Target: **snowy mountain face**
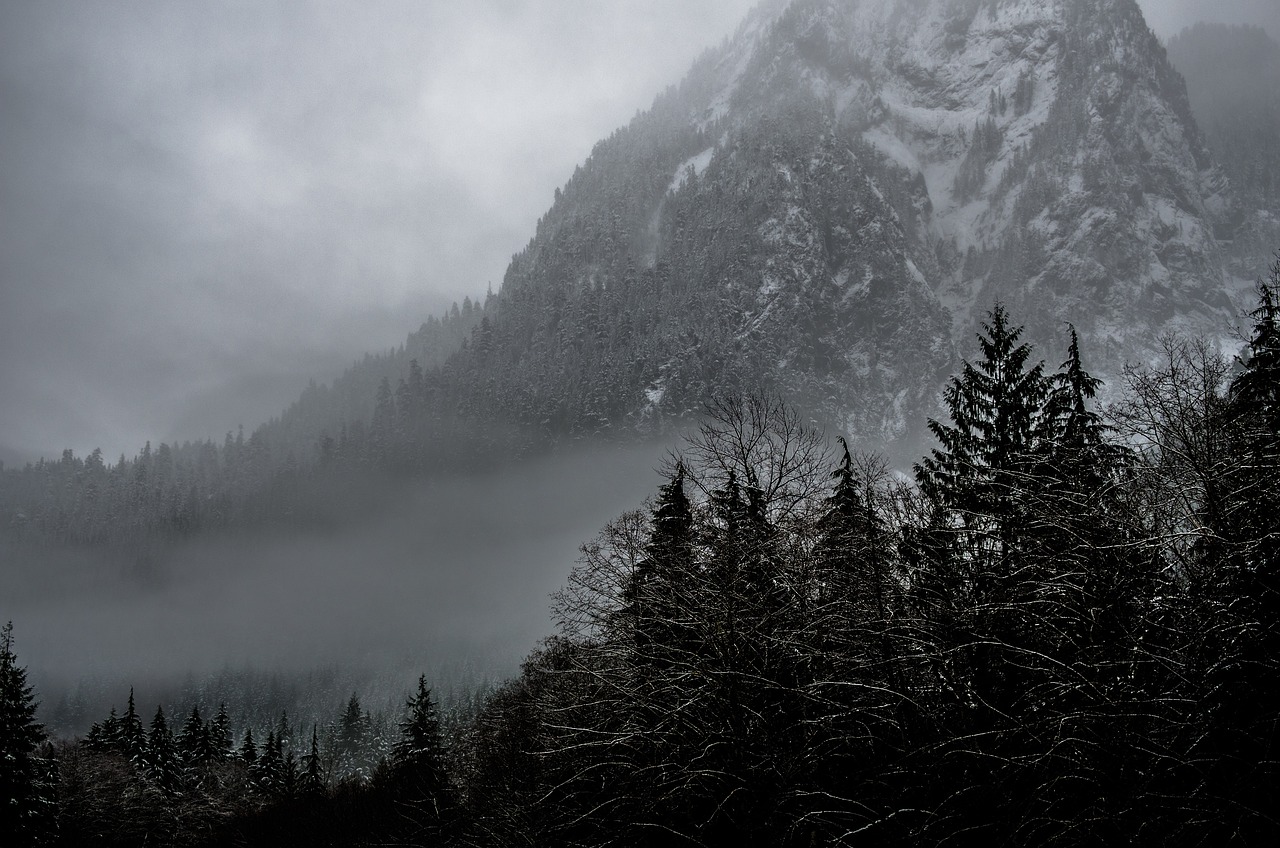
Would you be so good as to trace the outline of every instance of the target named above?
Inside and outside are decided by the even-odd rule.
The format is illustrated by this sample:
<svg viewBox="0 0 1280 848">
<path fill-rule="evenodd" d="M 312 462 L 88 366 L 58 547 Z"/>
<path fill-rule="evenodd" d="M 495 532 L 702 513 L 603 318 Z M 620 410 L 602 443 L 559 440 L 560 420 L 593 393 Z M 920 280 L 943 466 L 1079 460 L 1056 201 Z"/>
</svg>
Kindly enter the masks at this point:
<svg viewBox="0 0 1280 848">
<path fill-rule="evenodd" d="M 784 388 L 827 421 L 871 441 L 892 441 L 931 408 L 935 392 L 986 311 L 1002 299 L 1055 366 L 1068 320 L 1079 328 L 1094 368 L 1113 382 L 1123 363 L 1147 360 L 1160 333 L 1220 334 L 1236 320 L 1249 282 L 1231 276 L 1231 244 L 1243 221 L 1232 188 L 1199 136 L 1183 85 L 1133 0 L 795 0 L 761 5 L 730 42 L 702 59 L 684 83 L 600 146 L 567 187 L 507 276 L 496 329 L 546 307 L 547 291 L 555 291 L 562 317 L 582 298 L 632 298 L 644 288 L 644 343 L 625 352 L 635 367 L 612 383 L 624 401 L 608 414 L 636 421 L 683 413 L 707 388 L 756 381 Z M 576 382 L 593 381 L 588 368 L 566 375 L 554 341 L 528 326 L 521 336 L 547 355 L 537 360 Z"/>
<path fill-rule="evenodd" d="M 1058 336 L 1055 326 L 1068 319 L 1079 326 L 1095 356 L 1110 363 L 1141 356 L 1156 332 L 1175 329 L 1194 332 L 1226 326 L 1236 315 L 1232 285 L 1225 281 L 1221 239 L 1228 236 L 1229 189 L 1198 136 L 1182 84 L 1132 0 L 898 0 L 894 2 L 797 2 L 775 27 L 760 82 L 780 90 L 782 80 L 819 103 L 839 137 L 871 146 L 881 161 L 870 166 L 883 193 L 912 198 L 901 214 L 919 217 L 911 232 L 916 265 L 953 316 L 962 346 L 978 317 L 1000 298 L 1044 341 Z"/>
</svg>

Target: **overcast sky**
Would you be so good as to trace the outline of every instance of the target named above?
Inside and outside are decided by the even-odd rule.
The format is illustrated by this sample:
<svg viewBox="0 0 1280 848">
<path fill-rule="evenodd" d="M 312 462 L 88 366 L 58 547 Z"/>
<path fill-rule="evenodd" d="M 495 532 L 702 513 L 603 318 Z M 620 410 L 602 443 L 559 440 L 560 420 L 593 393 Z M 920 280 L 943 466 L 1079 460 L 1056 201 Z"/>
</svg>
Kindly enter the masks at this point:
<svg viewBox="0 0 1280 848">
<path fill-rule="evenodd" d="M 79 2 L 0 0 L 0 459 L 11 462 L 63 449 L 134 454 L 143 442 L 220 436 L 242 422 L 248 430 L 287 405 L 311 377 L 328 380 L 365 350 L 385 350 L 454 300 L 498 286 L 508 260 L 529 238 L 538 217 L 592 146 L 679 78 L 697 54 L 732 31 L 753 0 L 422 0 L 418 2 Z M 1280 4 L 1273 0 L 1141 0 L 1156 31 L 1166 37 L 1198 19 L 1263 22 L 1280 32 Z"/>
</svg>

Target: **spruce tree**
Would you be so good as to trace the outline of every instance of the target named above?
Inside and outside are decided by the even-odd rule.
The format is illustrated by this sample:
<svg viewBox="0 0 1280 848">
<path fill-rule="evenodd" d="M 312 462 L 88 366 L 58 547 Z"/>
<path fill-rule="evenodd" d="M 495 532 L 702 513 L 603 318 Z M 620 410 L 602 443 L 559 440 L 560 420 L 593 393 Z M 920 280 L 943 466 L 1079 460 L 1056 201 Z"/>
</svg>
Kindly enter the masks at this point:
<svg viewBox="0 0 1280 848">
<path fill-rule="evenodd" d="M 927 425 L 940 444 L 915 470 L 922 489 L 938 507 L 951 515 L 964 529 L 1002 544 L 1014 527 L 1020 488 L 1025 484 L 1027 468 L 1046 392 L 1042 362 L 1027 367 L 1032 347 L 1019 341 L 1023 328 L 1010 326 L 1004 305 L 997 303 L 978 337 L 981 358 L 976 365 L 964 360 L 961 376 L 952 378 L 943 395 L 951 421 L 950 425 L 930 418 Z"/>
<path fill-rule="evenodd" d="M 1228 406 L 1234 436 L 1232 469 L 1228 486 L 1227 541 L 1231 552 L 1226 580 L 1226 610 L 1233 623 L 1228 660 L 1218 665 L 1209 679 L 1222 694 L 1216 721 L 1220 728 L 1216 754 L 1224 785 L 1221 791 L 1245 812 L 1241 833 L 1262 843 L 1280 784 L 1275 752 L 1280 750 L 1280 586 L 1280 263 L 1277 259 L 1268 281 L 1259 281 L 1258 305 L 1251 313 L 1253 327 L 1240 363 L 1241 369 L 1229 387 Z M 1215 622 L 1225 617 L 1216 609 Z"/>
<path fill-rule="evenodd" d="M 645 549 L 646 555 L 641 573 L 648 575 L 687 568 L 692 553 L 691 538 L 693 519 L 691 506 L 685 491 L 685 468 L 683 462 L 678 461 L 673 475 L 669 481 L 660 487 L 652 515 L 652 531 Z"/>
<path fill-rule="evenodd" d="M 671 654 L 687 647 L 688 637 L 682 634 L 681 621 L 687 621 L 687 612 L 680 609 L 688 600 L 688 589 L 693 559 L 693 518 L 691 505 L 685 491 L 685 469 L 682 462 L 677 462 L 675 472 L 669 481 L 660 488 L 652 514 L 650 535 L 632 581 L 625 589 L 624 599 L 634 624 L 635 648 L 644 661 L 668 665 L 672 660 Z"/>
<path fill-rule="evenodd" d="M 1034 714 L 1041 664 L 1035 649 L 1035 608 L 1027 598 L 1028 532 L 1029 512 L 1041 483 L 1035 476 L 1037 438 L 1047 389 L 1042 362 L 1030 365 L 1031 345 L 1020 342 L 1022 329 L 1011 325 L 1004 306 L 996 303 L 978 337 L 980 357 L 976 364 L 966 361 L 943 393 L 952 423 L 927 422 L 940 445 L 914 470 L 932 513 L 926 544 L 915 546 L 926 555 L 912 584 L 919 600 L 922 654 L 934 659 L 955 740 L 973 734 L 984 737 L 984 752 L 995 756 L 975 757 L 971 748 L 955 751 L 949 762 L 960 771 L 943 779 L 988 783 L 983 805 L 964 812 L 988 823 L 1011 822 L 1027 784 L 1016 765 L 1024 753 L 1026 716 Z M 997 829 L 980 838 L 993 841 L 1008 838 Z"/>
<path fill-rule="evenodd" d="M 1258 282 L 1258 305 L 1250 314 L 1254 326 L 1241 361 L 1242 371 L 1232 382 L 1230 393 L 1236 414 L 1249 417 L 1256 433 L 1269 435 L 1273 441 L 1280 432 L 1280 260 L 1276 261 L 1270 272 L 1270 280 Z"/>
<path fill-rule="evenodd" d="M 1106 646 L 1113 655 L 1127 644 L 1126 637 L 1136 626 L 1136 606 L 1141 600 L 1146 570 L 1139 565 L 1146 555 L 1137 549 L 1126 525 L 1129 510 L 1123 500 L 1123 473 L 1133 460 L 1128 450 L 1110 440 L 1111 430 L 1093 404 L 1100 383 L 1083 366 L 1076 329 L 1071 325 L 1067 358 L 1052 378 L 1039 428 L 1030 505 L 1025 512 L 1027 535 L 1033 537 L 1033 562 L 1027 580 L 1040 595 L 1038 606 L 1047 609 L 1041 636 L 1057 639 L 1058 647 L 1070 651 L 1086 651 L 1093 660 L 1102 660 L 1095 652 Z"/>
<path fill-rule="evenodd" d="M 864 495 L 862 482 L 855 473 L 847 442 L 841 436 L 838 440 L 842 450 L 840 462 L 831 475 L 834 486 L 816 523 L 818 534 L 818 556 L 824 571 L 822 587 L 826 594 L 839 593 L 837 600 L 872 605 L 875 618 L 882 621 L 887 617 L 887 599 L 884 594 L 883 561 L 877 548 L 879 521 Z"/>
<path fill-rule="evenodd" d="M 918 482 L 933 511 L 933 536 L 943 544 L 933 552 L 944 559 L 927 566 L 934 571 L 920 585 L 932 584 L 938 592 L 932 601 L 940 607 L 929 612 L 934 624 L 961 628 L 946 638 L 975 639 L 981 653 L 989 654 L 992 646 L 1024 629 L 1017 602 L 1017 578 L 1023 565 L 1030 500 L 1041 483 L 1035 476 L 1036 448 L 1047 390 L 1042 362 L 1028 366 L 1031 345 L 1019 342 L 1022 327 L 1012 327 L 1004 307 L 997 302 L 978 337 L 981 356 L 976 365 L 965 360 L 959 377 L 953 377 L 944 394 L 952 423 L 927 421 L 940 446 L 915 467 Z M 989 656 L 977 671 L 989 685 L 1000 685 L 993 678 L 1001 677 Z M 989 695 L 975 695 L 984 702 Z"/>
<path fill-rule="evenodd" d="M 217 756 L 209 734 L 209 725 L 202 719 L 198 706 L 194 704 L 176 740 L 176 747 L 188 784 L 192 786 L 199 786 L 204 779 L 207 768 L 216 761 Z"/>
<path fill-rule="evenodd" d="M 860 675 L 871 671 L 883 682 L 895 676 L 890 669 L 893 653 L 889 629 L 894 613 L 895 601 L 891 578 L 891 554 L 887 547 L 887 529 L 871 501 L 870 483 L 855 473 L 853 457 L 844 438 L 838 438 L 842 453 L 840 461 L 831 475 L 834 485 L 814 526 L 818 534 L 816 550 L 818 573 L 816 594 L 820 602 L 814 619 L 827 639 L 838 638 L 842 643 L 835 649 L 847 659 L 856 659 L 862 666 Z"/>
<path fill-rule="evenodd" d="M 90 727 L 87 733 L 85 743 L 87 748 L 98 753 L 120 753 L 120 728 L 121 722 L 114 705 L 110 710 L 108 717 L 100 722 L 94 722 Z"/>
<path fill-rule="evenodd" d="M 164 792 L 169 793 L 176 791 L 180 783 L 181 769 L 174 743 L 173 735 L 170 730 L 162 707 L 158 706 L 149 728 L 146 743 L 146 757 L 147 773 L 152 782 Z"/>
<path fill-rule="evenodd" d="M 300 791 L 305 794 L 318 795 L 323 794 L 325 786 L 318 740 L 317 728 L 313 725 L 309 750 L 302 760 L 302 774 L 300 780 Z"/>
<path fill-rule="evenodd" d="M 13 649 L 12 626 L 10 621 L 0 631 L 0 834 L 5 834 L 5 844 L 17 847 L 38 844 L 44 829 L 41 817 L 41 769 L 36 756 L 36 749 L 46 738 L 42 725 L 35 720 L 37 705 L 24 667 L 18 665 Z"/>
<path fill-rule="evenodd" d="M 362 708 L 358 695 L 353 691 L 335 727 L 334 747 L 337 756 L 336 775 L 338 780 L 353 778 L 361 782 L 368 776 L 367 771 L 369 765 L 372 730 L 370 717 Z"/>
<path fill-rule="evenodd" d="M 142 721 L 136 710 L 134 692 L 131 687 L 128 699 L 126 712 L 121 720 L 119 729 L 121 752 L 129 760 L 132 765 L 140 771 L 144 770 L 144 754 L 146 739 Z"/>
<path fill-rule="evenodd" d="M 256 763 L 251 773 L 260 793 L 269 797 L 277 797 L 283 790 L 285 765 L 282 750 L 274 730 L 269 732 L 267 737 L 260 749 Z"/>
<path fill-rule="evenodd" d="M 225 703 L 220 703 L 218 711 L 214 718 L 208 723 L 207 727 L 210 750 L 215 760 L 220 761 L 224 760 L 231 756 L 232 740 L 230 726 L 230 719 Z"/>
<path fill-rule="evenodd" d="M 392 760 L 393 773 L 399 789 L 406 795 L 439 809 L 448 794 L 449 785 L 445 762 L 444 742 L 437 708 L 424 675 L 420 675 L 416 692 L 406 701 L 406 716 L 400 723 L 401 735 L 393 749 Z"/>
<path fill-rule="evenodd" d="M 246 728 L 242 743 L 237 753 L 240 760 L 247 767 L 251 769 L 255 766 L 258 758 L 258 751 L 251 728 Z"/>
<path fill-rule="evenodd" d="M 1231 524 L 1236 536 L 1236 547 L 1241 550 L 1238 567 L 1243 569 L 1245 579 L 1258 581 L 1249 591 L 1254 594 L 1275 595 L 1280 592 L 1280 485 L 1275 484 L 1280 472 L 1280 259 L 1271 270 L 1270 281 L 1259 281 L 1259 303 L 1251 314 L 1253 328 L 1240 362 L 1241 370 L 1229 388 L 1229 407 L 1236 438 L 1236 469 L 1231 490 Z"/>
</svg>

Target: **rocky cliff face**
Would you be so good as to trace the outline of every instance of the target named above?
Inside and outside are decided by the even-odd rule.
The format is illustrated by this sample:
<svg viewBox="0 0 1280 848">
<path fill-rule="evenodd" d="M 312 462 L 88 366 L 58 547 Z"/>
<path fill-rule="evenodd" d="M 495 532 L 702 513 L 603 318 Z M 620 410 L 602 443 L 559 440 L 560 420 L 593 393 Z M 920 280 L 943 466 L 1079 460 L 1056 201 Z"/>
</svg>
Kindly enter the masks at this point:
<svg viewBox="0 0 1280 848">
<path fill-rule="evenodd" d="M 873 148 L 868 166 L 884 194 L 910 201 L 898 214 L 915 219 L 909 229 L 916 265 L 953 316 L 960 339 L 967 339 L 974 318 L 1002 298 L 1044 341 L 1055 335 L 1055 325 L 1066 319 L 1080 326 L 1095 357 L 1113 363 L 1142 356 L 1153 336 L 1165 330 L 1218 331 L 1235 317 L 1237 283 L 1226 274 L 1223 242 L 1231 238 L 1231 190 L 1199 136 L 1182 82 L 1132 0 L 897 0 L 893 2 L 797 2 L 776 25 L 758 63 L 764 73 L 740 84 L 739 100 L 777 109 L 783 100 L 769 89 L 806 94 L 821 105 L 837 136 Z"/>
<path fill-rule="evenodd" d="M 953 338 L 966 350 L 974 324 L 997 299 L 1005 301 L 1056 365 L 1065 321 L 1078 326 L 1096 369 L 1114 378 L 1123 363 L 1144 360 L 1163 331 L 1221 334 L 1235 319 L 1249 282 L 1232 276 L 1228 249 L 1239 222 L 1233 190 L 1200 138 L 1182 81 L 1131 0 L 795 0 L 760 6 L 729 43 L 704 57 L 685 82 L 601 145 L 559 196 L 529 247 L 511 265 L 495 321 L 511 366 L 552 369 L 567 385 L 592 383 L 599 353 L 622 354 L 632 367 L 594 394 L 612 399 L 603 417 L 632 424 L 687 411 L 708 388 L 758 381 L 785 388 L 827 420 L 868 440 L 893 440 L 928 409 L 940 380 L 953 364 Z M 562 320 L 591 298 L 632 302 L 652 320 L 628 327 L 644 339 L 564 350 Z M 605 336 L 638 311 L 607 307 L 594 313 Z"/>
</svg>

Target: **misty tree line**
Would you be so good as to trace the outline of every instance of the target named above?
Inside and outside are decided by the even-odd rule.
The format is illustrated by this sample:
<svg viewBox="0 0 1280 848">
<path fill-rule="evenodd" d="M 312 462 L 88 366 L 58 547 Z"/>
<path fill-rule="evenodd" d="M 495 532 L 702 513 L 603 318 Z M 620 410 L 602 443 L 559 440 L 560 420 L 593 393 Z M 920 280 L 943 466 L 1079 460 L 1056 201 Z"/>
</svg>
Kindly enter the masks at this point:
<svg viewBox="0 0 1280 848">
<path fill-rule="evenodd" d="M 338 448 L 349 461 L 367 460 L 369 413 L 389 375 L 422 373 L 424 367 L 438 370 L 462 345 L 482 319 L 485 306 L 468 298 L 440 318 L 432 317 L 399 348 L 381 356 L 367 355 L 331 385 L 311 384 L 282 415 L 246 434 L 243 428 L 227 434 L 221 444 L 212 441 L 147 444 L 132 458 L 122 455 L 114 462 L 98 448 L 82 458 L 67 448 L 58 459 L 43 459 L 20 468 L 0 468 L 0 540 L 22 546 L 91 545 L 116 547 L 148 559 L 162 552 L 165 544 L 197 534 L 278 523 L 294 519 L 315 521 L 320 508 L 307 492 L 316 483 L 318 461 Z"/>
<path fill-rule="evenodd" d="M 188 761 L 172 804 L 201 797 L 201 760 L 211 741 L 221 764 L 246 780 L 236 798 L 272 796 L 269 804 L 228 814 L 221 830 L 195 829 L 192 842 L 235 838 L 242 844 L 322 844 L 337 817 L 360 824 L 329 832 L 330 844 L 745 845 L 886 844 L 1274 844 L 1280 690 L 1280 263 L 1262 286 L 1245 353 L 1234 365 L 1204 343 L 1167 341 L 1162 365 L 1130 374 L 1128 398 L 1103 416 L 1073 332 L 1063 366 L 1047 374 L 1000 305 L 988 315 L 975 357 L 950 382 L 945 397 L 950 419 L 929 422 L 938 444 L 908 481 L 843 445 L 837 454 L 787 406 L 761 395 L 717 401 L 648 507 L 619 517 L 590 542 L 555 606 L 559 629 L 467 723 L 431 740 L 432 781 L 406 791 L 393 766 L 315 791 L 316 744 L 279 777 L 264 778 L 263 753 L 280 775 L 279 735 L 257 741 L 256 760 L 230 751 L 219 717 L 173 739 Z M 156 774 L 156 749 L 132 708 L 60 755 L 62 810 L 68 802 L 67 764 L 108 751 L 134 773 Z M 108 772 L 78 791 L 111 800 L 135 785 Z M 32 698 L 5 684 L 6 706 L 33 720 Z M 35 747 L 29 733 L 15 745 L 28 756 Z M 336 725 L 357 724 L 358 705 Z M 416 705 L 430 702 L 421 682 Z"/>
<path fill-rule="evenodd" d="M 363 709 L 355 693 L 331 723 L 306 727 L 291 722 L 286 712 L 268 729 L 246 726 L 237 734 L 224 704 L 206 721 L 196 705 L 183 717 L 168 717 L 160 706 L 148 722 L 136 708 L 132 690 L 125 710 L 95 723 L 83 738 L 51 743 L 35 719 L 35 701 L 11 647 L 11 627 L 6 627 L 0 662 L 0 739 L 4 754 L 0 761 L 0 831 L 11 845 L 131 846 L 135 845 L 434 844 L 451 823 L 457 806 L 444 739 L 459 717 L 441 715 L 423 676 L 397 722 Z"/>
</svg>

